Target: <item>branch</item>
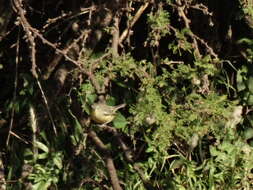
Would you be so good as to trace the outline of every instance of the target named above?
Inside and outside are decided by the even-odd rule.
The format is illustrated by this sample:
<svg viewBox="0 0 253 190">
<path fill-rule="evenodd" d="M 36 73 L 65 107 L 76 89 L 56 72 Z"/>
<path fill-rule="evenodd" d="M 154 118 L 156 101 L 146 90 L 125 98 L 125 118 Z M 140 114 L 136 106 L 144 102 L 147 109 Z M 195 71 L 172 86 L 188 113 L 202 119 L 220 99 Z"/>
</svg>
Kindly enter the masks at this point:
<svg viewBox="0 0 253 190">
<path fill-rule="evenodd" d="M 193 35 L 191 30 L 190 25 L 191 20 L 187 18 L 187 17 L 184 12 L 184 10 L 185 6 L 177 6 L 178 13 L 181 18 L 182 16 L 183 21 L 184 19 L 185 27 L 190 30 L 190 35 L 193 41 L 193 47 L 195 50 L 196 55 L 199 59 L 201 56 L 200 52 L 199 50 L 197 41 L 194 37 L 194 35 Z"/>
<path fill-rule="evenodd" d="M 98 7 L 93 5 L 87 8 L 81 8 L 81 11 L 77 13 L 67 13 L 69 14 L 64 13 L 61 15 L 57 17 L 50 19 L 49 19 L 45 22 L 47 23 L 44 27 L 43 25 L 43 30 L 47 29 L 49 26 L 55 23 L 60 22 L 69 22 L 69 20 L 73 19 L 82 15 L 87 14 L 96 10 L 97 8 Z"/>
<path fill-rule="evenodd" d="M 143 183 L 147 190 L 151 190 L 156 189 L 153 186 L 151 181 L 147 179 L 147 178 L 144 173 L 140 167 L 137 163 L 134 163 L 133 156 L 133 152 L 124 142 L 121 137 L 121 136 L 115 128 L 107 126 L 100 126 L 104 129 L 107 130 L 107 131 L 112 133 L 114 137 L 116 137 L 122 150 L 123 150 L 127 163 L 128 162 L 132 164 L 135 171 L 137 172 L 141 179 Z"/>
<path fill-rule="evenodd" d="M 209 13 L 208 7 L 204 5 L 201 3 L 199 4 L 189 6 L 194 9 L 202 11 L 205 15 L 212 16 L 213 15 L 210 11 Z"/>
<path fill-rule="evenodd" d="M 95 144 L 101 151 L 104 155 L 104 160 L 105 158 L 107 168 L 109 173 L 112 184 L 114 190 L 122 190 L 121 186 L 120 185 L 116 170 L 114 165 L 110 150 L 108 149 L 93 130 L 89 130 L 88 133 L 88 135 L 92 140 Z"/>
<path fill-rule="evenodd" d="M 118 56 L 118 52 L 119 38 L 119 24 L 120 20 L 119 15 L 117 12 L 116 14 L 113 20 L 114 20 L 113 38 L 112 41 L 112 53 L 113 57 L 117 57 Z"/>
<path fill-rule="evenodd" d="M 17 13 L 20 17 L 20 21 L 23 28 L 26 33 L 27 37 L 32 49 L 31 51 L 32 71 L 34 77 L 38 80 L 38 76 L 36 70 L 35 48 L 35 43 L 34 39 L 38 37 L 42 42 L 52 48 L 56 51 L 56 53 L 61 55 L 68 61 L 69 61 L 79 68 L 90 80 L 93 85 L 98 93 L 99 94 L 103 93 L 100 91 L 102 91 L 96 79 L 93 74 L 93 71 L 96 69 L 97 65 L 96 63 L 100 61 L 109 55 L 108 53 L 96 60 L 92 61 L 91 65 L 89 69 L 83 67 L 83 63 L 81 61 L 72 59 L 68 54 L 68 47 L 63 50 L 59 49 L 55 44 L 49 41 L 36 29 L 31 26 L 27 20 L 25 16 L 25 11 L 22 7 L 22 0 L 13 0 L 14 7 L 13 8 Z M 46 100 L 43 92 L 40 84 L 39 86 L 41 91 L 42 91 L 42 95 L 48 110 L 50 119 L 51 121 L 51 114 L 47 105 L 47 100 Z M 56 57 L 56 61 L 52 64 L 57 64 L 57 61 L 62 57 Z M 86 32 L 84 32 L 82 36 L 86 37 Z M 75 44 L 80 38 L 77 39 L 77 40 L 72 43 Z M 52 119 L 52 123 L 54 127 L 53 121 Z M 55 128 L 54 131 L 56 131 Z"/>
<path fill-rule="evenodd" d="M 31 70 L 32 74 L 36 80 L 40 90 L 42 94 L 42 97 L 45 103 L 48 113 L 49 117 L 53 127 L 54 133 L 57 134 L 56 128 L 54 123 L 52 115 L 49 109 L 48 102 L 41 85 L 38 79 L 38 75 L 36 69 L 37 65 L 36 64 L 36 47 L 35 38 L 37 35 L 38 34 L 33 31 L 36 31 L 29 23 L 26 18 L 25 15 L 26 11 L 22 8 L 22 0 L 13 0 L 13 5 L 16 6 L 12 8 L 17 12 L 17 14 L 20 16 L 19 21 L 19 22 L 22 26 L 26 34 L 26 36 L 29 42 L 31 51 L 30 50 L 31 56 L 32 67 Z M 9 140 L 9 132 L 7 140 L 7 145 L 9 141 Z M 10 127 L 10 132 L 11 130 L 11 125 Z"/>
<path fill-rule="evenodd" d="M 64 56 L 64 54 L 56 54 L 53 59 L 48 66 L 47 69 L 46 73 L 41 77 L 45 80 L 47 80 L 49 78 L 51 74 L 59 63 Z M 75 38 L 69 46 L 68 42 L 66 46 L 62 51 L 66 54 L 68 54 L 68 53 L 79 41 L 83 40 L 83 44 L 85 40 L 86 41 L 87 38 L 90 31 L 85 31 L 87 30 L 83 31 L 81 35 L 76 39 Z"/>
<path fill-rule="evenodd" d="M 4 164 L 2 158 L 2 152 L 0 155 L 0 189 L 1 189 L 5 190 L 6 188 L 6 181 L 4 171 L 5 171 Z"/>
<path fill-rule="evenodd" d="M 119 41 L 119 43 L 123 43 L 121 42 L 126 38 L 129 33 L 131 29 L 137 21 L 148 6 L 149 4 L 149 2 L 147 2 L 143 5 L 142 5 L 134 16 L 131 22 L 130 23 L 129 27 L 124 30 L 121 35 Z"/>
</svg>

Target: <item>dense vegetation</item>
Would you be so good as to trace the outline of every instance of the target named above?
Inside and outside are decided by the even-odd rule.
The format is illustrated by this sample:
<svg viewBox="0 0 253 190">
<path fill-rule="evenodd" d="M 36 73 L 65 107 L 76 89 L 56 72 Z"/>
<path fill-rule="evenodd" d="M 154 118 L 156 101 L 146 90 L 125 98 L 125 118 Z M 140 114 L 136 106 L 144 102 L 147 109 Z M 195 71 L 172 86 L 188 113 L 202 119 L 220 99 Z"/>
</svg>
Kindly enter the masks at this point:
<svg viewBox="0 0 253 190">
<path fill-rule="evenodd" d="M 0 189 L 14 190 L 19 189 L 51 190 L 55 189 L 96 190 L 122 190 L 169 190 L 253 190 L 253 111 L 253 62 L 253 2 L 244 0 L 153 0 L 149 1 L 131 0 L 127 1 L 119 0 L 106 1 L 28 0 L 0 0 L 0 148 Z M 91 106 L 97 101 L 106 101 L 108 105 L 127 104 L 118 111 L 115 119 L 109 124 L 99 125 L 90 119 Z"/>
</svg>

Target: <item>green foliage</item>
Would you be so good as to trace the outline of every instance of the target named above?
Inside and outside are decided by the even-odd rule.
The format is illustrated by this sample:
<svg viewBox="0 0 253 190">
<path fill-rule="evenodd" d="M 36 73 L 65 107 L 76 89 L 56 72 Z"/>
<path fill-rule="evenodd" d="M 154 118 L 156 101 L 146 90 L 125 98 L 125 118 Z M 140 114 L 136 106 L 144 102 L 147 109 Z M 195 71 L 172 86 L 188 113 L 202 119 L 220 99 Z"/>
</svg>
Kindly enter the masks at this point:
<svg viewBox="0 0 253 190">
<path fill-rule="evenodd" d="M 157 12 L 154 13 L 152 12 L 146 16 L 148 16 L 147 22 L 151 30 L 149 34 L 148 40 L 150 41 L 150 45 L 154 47 L 159 45 L 159 41 L 160 41 L 162 37 L 166 36 L 169 32 L 168 27 L 167 27 L 170 22 L 170 15 L 167 11 L 160 8 Z"/>
<path fill-rule="evenodd" d="M 216 39 L 206 42 L 208 37 L 202 39 L 203 34 L 194 28 L 200 23 L 194 20 L 202 15 L 211 20 L 212 15 L 204 4 L 191 4 L 196 1 L 175 2 L 171 0 L 150 3 L 147 10 L 137 16 L 130 11 L 140 6 L 140 2 L 128 2 L 130 6 L 117 16 L 122 17 L 119 32 L 126 30 L 129 35 L 127 40 L 118 42 L 118 56 L 110 54 L 111 45 L 117 37 L 113 32 L 114 26 L 109 25 L 100 30 L 107 32 L 97 47 L 90 50 L 85 41 L 74 40 L 77 45 L 81 44 L 77 61 L 73 65 L 62 88 L 56 92 L 49 84 L 51 79 L 42 82 L 43 89 L 38 88 L 38 82 L 29 74 L 20 72 L 18 79 L 17 95 L 15 99 L 7 98 L 2 104 L 6 113 L 1 113 L 0 121 L 10 120 L 14 121 L 11 142 L 6 149 L 7 179 L 11 182 L 15 180 L 19 183 L 7 183 L 7 189 L 32 189 L 36 190 L 57 189 L 112 189 L 108 160 L 111 156 L 123 189 L 134 190 L 156 189 L 203 190 L 252 190 L 253 150 L 253 116 L 252 112 L 253 94 L 252 60 L 253 60 L 252 40 L 247 38 L 240 39 L 238 44 L 245 46 L 244 59 L 236 65 L 232 60 L 222 60 L 223 53 L 210 46 Z M 90 119 L 91 105 L 100 100 L 102 96 L 106 103 L 113 106 L 123 103 L 127 105 L 118 111 L 114 120 L 106 125 L 98 125 Z M 143 38 L 139 44 L 137 27 L 131 25 L 132 19 L 136 19 L 139 15 L 142 20 L 138 25 L 147 27 L 147 34 L 141 31 Z M 87 28 L 99 30 L 99 25 L 89 22 Z M 83 13 L 76 18 L 81 27 L 86 24 L 81 22 L 80 16 L 86 17 Z M 64 57 L 71 62 L 72 53 L 67 52 Z M 34 117 L 27 109 L 34 105 Z M 251 15 L 252 9 L 245 9 L 246 13 Z M 92 38 L 88 34 L 79 38 Z M 92 138 L 91 131 L 98 135 Z M 56 125 L 57 135 L 52 129 Z M 0 70 L 7 68 L 0 64 Z M 24 166 L 31 169 L 24 172 Z M 221 25 L 215 29 L 220 32 Z M 56 97 L 48 96 L 55 93 Z M 229 68 L 224 64 L 229 62 Z M 7 127 L 3 123 L 0 127 Z M 102 22 L 98 16 L 97 21 Z M 198 11 L 198 15 L 193 10 Z"/>
<path fill-rule="evenodd" d="M 173 53 L 174 54 L 179 54 L 181 57 L 183 52 L 191 52 L 193 51 L 192 44 L 186 39 L 188 39 L 188 35 L 186 35 L 190 32 L 187 28 L 183 28 L 185 29 L 179 30 L 177 28 L 175 36 L 175 40 L 173 40 L 173 42 L 168 45 L 169 51 L 170 49 Z"/>
<path fill-rule="evenodd" d="M 240 139 L 234 131 L 232 131 L 228 134 L 231 136 L 226 137 L 224 141 L 220 143 L 217 147 L 211 147 L 210 152 L 214 158 L 213 162 L 220 167 L 213 170 L 217 181 L 221 182 L 213 185 L 217 188 L 235 189 L 243 187 L 246 189 L 252 188 L 252 183 L 249 179 L 251 178 L 252 163 L 252 159 L 249 158 L 252 156 L 252 148 Z"/>
<path fill-rule="evenodd" d="M 126 119 L 122 114 L 118 113 L 113 121 L 113 125 L 115 128 L 122 129 L 126 127 L 128 123 Z"/>
<path fill-rule="evenodd" d="M 247 61 L 250 62 L 252 61 L 253 57 L 253 51 L 252 47 L 253 43 L 253 40 L 247 38 L 243 38 L 237 41 L 239 42 L 236 43 L 243 45 L 247 45 L 246 52 Z"/>
<path fill-rule="evenodd" d="M 86 82 L 88 83 L 85 83 L 81 85 L 79 90 L 78 93 L 79 102 L 81 103 L 83 111 L 84 110 L 88 115 L 90 112 L 90 105 L 92 105 L 95 101 L 97 97 L 96 93 L 95 95 L 95 90 L 93 86 L 92 86 L 90 82 Z"/>
<path fill-rule="evenodd" d="M 28 180 L 32 180 L 31 181 L 33 185 L 32 188 L 35 189 L 46 189 L 51 186 L 56 185 L 59 181 L 59 176 L 60 172 L 62 169 L 63 156 L 62 153 L 58 152 L 59 153 L 53 153 L 50 155 L 43 155 L 43 153 L 41 155 L 39 155 L 41 161 L 46 160 L 46 163 L 41 164 L 37 163 L 33 166 L 33 169 L 35 171 L 28 176 Z M 44 153 L 48 153 L 49 152 L 44 152 Z"/>
</svg>

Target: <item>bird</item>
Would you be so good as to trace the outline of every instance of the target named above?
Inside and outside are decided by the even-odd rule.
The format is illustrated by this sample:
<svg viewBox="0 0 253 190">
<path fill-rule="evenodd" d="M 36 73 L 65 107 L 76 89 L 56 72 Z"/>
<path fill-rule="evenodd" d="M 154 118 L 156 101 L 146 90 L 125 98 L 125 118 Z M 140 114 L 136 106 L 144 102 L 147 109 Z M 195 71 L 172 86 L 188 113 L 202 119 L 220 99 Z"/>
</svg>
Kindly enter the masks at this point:
<svg viewBox="0 0 253 190">
<path fill-rule="evenodd" d="M 114 119 L 116 115 L 117 110 L 118 110 L 126 106 L 126 104 L 122 104 L 115 106 L 110 106 L 103 102 L 98 102 L 100 103 L 95 103 L 92 105 L 91 106 L 91 113 L 90 115 L 92 120 L 99 124 L 107 124 L 114 120 Z"/>
</svg>

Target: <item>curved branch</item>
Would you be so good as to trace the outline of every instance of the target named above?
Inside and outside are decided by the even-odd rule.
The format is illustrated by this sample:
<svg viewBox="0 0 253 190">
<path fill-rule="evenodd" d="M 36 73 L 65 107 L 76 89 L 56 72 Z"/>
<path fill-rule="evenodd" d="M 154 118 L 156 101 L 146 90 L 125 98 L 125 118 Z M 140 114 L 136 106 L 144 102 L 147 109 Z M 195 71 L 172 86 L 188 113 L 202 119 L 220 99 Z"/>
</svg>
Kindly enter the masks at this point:
<svg viewBox="0 0 253 190">
<path fill-rule="evenodd" d="M 110 177 L 113 188 L 113 190 L 122 190 L 121 185 L 120 187 L 119 181 L 114 163 L 112 158 L 110 150 L 108 149 L 93 130 L 89 130 L 88 133 L 88 135 L 104 155 L 104 158 L 106 162 L 106 164 Z"/>
</svg>

